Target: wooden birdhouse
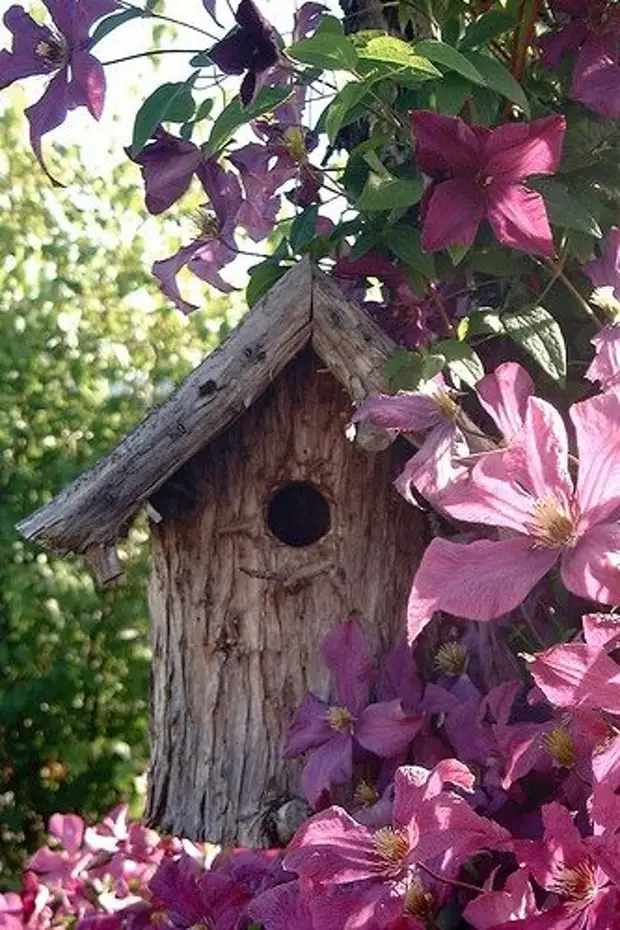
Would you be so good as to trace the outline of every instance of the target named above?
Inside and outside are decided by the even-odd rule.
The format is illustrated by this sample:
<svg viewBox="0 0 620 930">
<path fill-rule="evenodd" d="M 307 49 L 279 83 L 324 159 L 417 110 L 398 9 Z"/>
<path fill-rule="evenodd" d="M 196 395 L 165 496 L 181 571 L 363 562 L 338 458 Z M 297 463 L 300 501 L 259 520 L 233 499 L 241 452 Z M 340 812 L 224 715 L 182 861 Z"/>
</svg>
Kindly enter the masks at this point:
<svg viewBox="0 0 620 930">
<path fill-rule="evenodd" d="M 146 508 L 151 520 L 152 568 L 149 595 L 152 636 L 151 759 L 147 818 L 149 823 L 176 834 L 241 845 L 273 844 L 270 820 L 274 810 L 300 796 L 298 762 L 282 762 L 283 737 L 296 707 L 309 689 L 327 698 L 328 680 L 317 651 L 322 636 L 353 609 L 359 610 L 367 642 L 377 655 L 403 635 L 407 594 L 425 543 L 424 517 L 400 498 L 391 485 L 413 450 L 403 439 L 369 448 L 349 440 L 344 432 L 355 402 L 386 388 L 385 365 L 394 345 L 362 309 L 349 302 L 329 279 L 303 262 L 288 272 L 246 317 L 225 343 L 198 366 L 164 405 L 154 410 L 108 455 L 19 527 L 26 537 L 61 553 L 84 553 L 102 581 L 110 581 L 121 571 L 114 547 L 138 510 Z"/>
</svg>

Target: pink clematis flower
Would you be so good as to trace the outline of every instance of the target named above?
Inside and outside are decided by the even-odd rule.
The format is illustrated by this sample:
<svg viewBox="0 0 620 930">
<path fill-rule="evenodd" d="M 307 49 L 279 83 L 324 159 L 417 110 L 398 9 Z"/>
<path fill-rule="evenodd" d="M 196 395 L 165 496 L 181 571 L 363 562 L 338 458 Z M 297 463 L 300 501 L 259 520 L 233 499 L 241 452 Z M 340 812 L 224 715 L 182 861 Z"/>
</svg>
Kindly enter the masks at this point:
<svg viewBox="0 0 620 930">
<path fill-rule="evenodd" d="M 54 814 L 49 820 L 48 831 L 61 848 L 58 852 L 46 847 L 40 848 L 28 861 L 28 867 L 51 888 L 67 886 L 80 875 L 94 860 L 94 855 L 84 844 L 85 823 L 80 816 L 72 814 Z"/>
<path fill-rule="evenodd" d="M 120 8 L 116 0 L 42 0 L 52 18 L 55 28 L 39 25 L 20 5 L 9 6 L 3 21 L 13 36 L 12 51 L 0 50 L 0 90 L 16 81 L 34 75 L 53 75 L 42 97 L 25 111 L 30 125 L 30 141 L 37 158 L 48 175 L 42 158 L 41 143 L 42 136 L 62 124 L 69 110 L 82 106 L 86 107 L 95 119 L 99 119 L 103 110 L 105 91 L 105 76 L 102 64 L 89 52 L 89 31 L 94 21 Z"/>
<path fill-rule="evenodd" d="M 425 876 L 418 864 L 431 861 L 450 878 L 470 856 L 484 848 L 510 850 L 511 842 L 508 832 L 498 825 L 476 814 L 465 800 L 444 786 L 449 783 L 467 791 L 472 791 L 474 779 L 468 768 L 456 760 L 446 758 L 431 771 L 417 766 L 402 767 L 396 771 L 392 826 L 373 830 L 359 823 L 339 807 L 331 807 L 303 824 L 289 848 L 284 864 L 315 887 L 310 906 L 316 928 L 339 930 L 355 927 L 397 927 L 407 915 L 415 918 L 424 905 L 427 920 L 432 916 L 436 902 L 425 888 Z M 412 927 L 425 926 L 421 921 Z"/>
<path fill-rule="evenodd" d="M 427 194 L 422 239 L 422 247 L 429 252 L 455 245 L 472 246 L 481 221 L 488 220 L 498 240 L 504 245 L 533 254 L 549 257 L 555 252 L 544 200 L 541 195 L 522 183 L 528 176 L 553 174 L 559 165 L 565 130 L 565 119 L 560 116 L 551 116 L 529 123 L 508 123 L 493 129 L 470 125 L 458 117 L 445 116 L 428 111 L 415 111 L 410 115 L 416 143 L 416 160 L 422 171 L 432 179 L 433 184 Z"/>
<path fill-rule="evenodd" d="M 360 747 L 386 759 L 404 751 L 423 724 L 423 715 L 405 713 L 400 699 L 369 704 L 368 697 L 371 665 L 357 622 L 352 617 L 325 637 L 321 648 L 325 663 L 330 670 L 335 684 L 336 702 L 332 705 L 309 693 L 298 708 L 287 735 L 284 758 L 294 758 L 303 753 L 312 752 L 302 774 L 303 789 L 310 803 L 316 808 L 331 785 L 346 782 L 351 779 L 354 749 Z"/>
<path fill-rule="evenodd" d="M 620 227 L 613 226 L 610 230 L 605 240 L 600 257 L 585 264 L 583 269 L 590 279 L 595 288 L 610 288 L 614 297 L 620 301 Z"/>
<path fill-rule="evenodd" d="M 485 539 L 462 545 L 441 538 L 432 541 L 415 576 L 408 607 L 408 629 L 410 640 L 415 639 L 437 609 L 479 621 L 489 621 L 519 606 L 534 585 L 559 561 L 563 581 L 569 591 L 598 603 L 613 604 L 620 601 L 620 435 L 620 396 L 610 392 L 573 405 L 570 412 L 576 433 L 579 456 L 579 473 L 575 488 L 568 469 L 568 440 L 564 424 L 556 409 L 541 399 L 530 397 L 524 424 L 507 451 L 488 455 L 475 465 L 468 480 L 457 484 L 440 498 L 443 509 L 456 519 L 495 526 L 515 534 L 497 541 Z"/>
<path fill-rule="evenodd" d="M 551 906 L 527 917 L 494 925 L 495 930 L 610 930 L 618 925 L 620 914 L 620 893 L 601 866 L 595 845 L 590 838 L 582 839 L 569 811 L 558 803 L 552 803 L 542 808 L 544 831 L 543 841 L 525 840 L 515 842 L 515 851 L 521 867 L 532 875 L 538 884 L 556 897 L 550 898 Z"/>
</svg>

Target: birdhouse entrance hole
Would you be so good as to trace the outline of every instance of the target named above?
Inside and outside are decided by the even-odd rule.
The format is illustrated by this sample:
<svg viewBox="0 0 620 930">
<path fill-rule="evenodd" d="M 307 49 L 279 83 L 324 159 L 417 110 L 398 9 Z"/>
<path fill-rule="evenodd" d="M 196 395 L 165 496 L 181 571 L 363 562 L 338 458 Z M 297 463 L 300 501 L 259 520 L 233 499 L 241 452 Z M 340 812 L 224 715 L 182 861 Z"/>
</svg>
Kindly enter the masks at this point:
<svg viewBox="0 0 620 930">
<path fill-rule="evenodd" d="M 331 526 L 330 509 L 327 499 L 314 485 L 304 482 L 291 482 L 281 487 L 274 492 L 269 502 L 267 510 L 267 525 L 276 538 L 290 546 L 303 547 L 317 542 L 327 534 Z"/>
</svg>

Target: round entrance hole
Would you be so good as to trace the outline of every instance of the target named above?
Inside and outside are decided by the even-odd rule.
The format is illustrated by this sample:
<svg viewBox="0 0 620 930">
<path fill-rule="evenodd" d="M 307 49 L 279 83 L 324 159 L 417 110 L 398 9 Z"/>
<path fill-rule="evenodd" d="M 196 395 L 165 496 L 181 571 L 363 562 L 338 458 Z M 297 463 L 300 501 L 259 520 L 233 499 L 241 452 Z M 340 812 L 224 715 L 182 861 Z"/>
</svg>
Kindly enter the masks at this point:
<svg viewBox="0 0 620 930">
<path fill-rule="evenodd" d="M 331 524 L 329 503 L 323 494 L 314 486 L 305 482 L 291 482 L 275 491 L 269 502 L 267 510 L 267 523 L 272 533 L 281 541 L 291 546 L 298 547 L 308 546 L 318 541 L 328 533 Z"/>
</svg>

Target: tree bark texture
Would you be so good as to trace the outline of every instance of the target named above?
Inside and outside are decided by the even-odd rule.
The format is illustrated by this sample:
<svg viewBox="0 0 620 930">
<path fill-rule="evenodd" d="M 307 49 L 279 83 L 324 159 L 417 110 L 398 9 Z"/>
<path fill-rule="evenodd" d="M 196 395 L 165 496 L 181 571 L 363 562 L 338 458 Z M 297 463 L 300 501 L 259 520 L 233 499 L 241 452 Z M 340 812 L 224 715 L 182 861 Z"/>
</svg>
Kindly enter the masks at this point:
<svg viewBox="0 0 620 930">
<path fill-rule="evenodd" d="M 412 452 L 410 446 L 400 439 L 383 452 L 371 453 L 348 441 L 343 430 L 352 410 L 349 397 L 308 345 L 253 405 L 223 434 L 190 461 L 155 495 L 153 502 L 163 519 L 151 528 L 153 556 L 150 595 L 153 655 L 150 789 L 148 822 L 179 835 L 242 846 L 274 843 L 269 828 L 271 813 L 286 801 L 300 796 L 300 763 L 281 761 L 283 739 L 295 709 L 309 689 L 328 699 L 328 677 L 317 653 L 322 636 L 357 608 L 371 653 L 378 656 L 403 635 L 405 606 L 411 580 L 426 543 L 424 516 L 397 496 L 391 484 Z M 310 546 L 292 546 L 280 540 L 268 526 L 268 505 L 274 493 L 291 482 L 307 482 L 322 494 L 329 504 L 330 530 Z"/>
</svg>

